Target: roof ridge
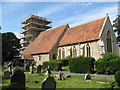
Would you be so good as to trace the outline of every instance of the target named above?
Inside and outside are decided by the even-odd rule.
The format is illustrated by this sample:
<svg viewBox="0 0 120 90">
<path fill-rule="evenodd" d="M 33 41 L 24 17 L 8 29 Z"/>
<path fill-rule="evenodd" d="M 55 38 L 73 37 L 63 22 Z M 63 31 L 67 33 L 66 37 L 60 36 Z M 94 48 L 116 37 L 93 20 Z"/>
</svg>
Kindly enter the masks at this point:
<svg viewBox="0 0 120 90">
<path fill-rule="evenodd" d="M 78 25 L 77 25 L 73 27 L 69 28 L 70 29 L 83 25 L 87 24 L 100 20 L 104 18 L 107 18 L 105 17 L 98 19 L 90 21 L 90 22 L 85 23 Z"/>
<path fill-rule="evenodd" d="M 67 26 L 69 24 L 66 24 L 56 27 L 46 30 L 45 32 L 56 29 L 57 28 L 64 26 Z"/>
</svg>

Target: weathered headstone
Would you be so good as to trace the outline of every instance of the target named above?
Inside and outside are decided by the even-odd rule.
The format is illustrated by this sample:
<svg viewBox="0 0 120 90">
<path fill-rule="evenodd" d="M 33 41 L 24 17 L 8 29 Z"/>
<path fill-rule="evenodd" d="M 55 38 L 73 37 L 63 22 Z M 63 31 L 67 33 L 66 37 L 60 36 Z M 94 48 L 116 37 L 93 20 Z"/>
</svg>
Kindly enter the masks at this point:
<svg viewBox="0 0 120 90">
<path fill-rule="evenodd" d="M 22 70 L 19 70 L 15 71 L 11 78 L 11 84 L 16 83 L 17 83 L 23 86 L 24 88 L 25 86 L 25 75 L 23 71 Z"/>
<path fill-rule="evenodd" d="M 42 65 L 38 65 L 37 68 L 37 73 L 41 73 L 41 71 Z"/>
<path fill-rule="evenodd" d="M 10 72 L 9 71 L 5 71 L 4 74 L 4 78 L 6 79 L 10 79 Z"/>
<path fill-rule="evenodd" d="M 14 67 L 13 71 L 12 69 L 12 74 L 13 74 L 18 70 L 22 70 L 23 72 L 23 68 L 22 68 L 18 66 L 16 67 Z"/>
<path fill-rule="evenodd" d="M 34 72 L 34 68 L 35 70 L 34 65 L 35 67 L 35 62 L 32 62 L 31 73 L 32 75 Z"/>
<path fill-rule="evenodd" d="M 62 71 L 59 71 L 58 78 L 56 79 L 61 80 L 65 80 L 64 76 L 63 75 Z"/>
<path fill-rule="evenodd" d="M 91 78 L 92 77 L 88 74 L 86 74 L 84 78 L 86 80 L 90 80 Z"/>
<path fill-rule="evenodd" d="M 45 78 L 42 84 L 42 90 L 49 89 L 55 90 L 56 88 L 56 82 L 53 77 L 49 76 L 50 77 Z"/>
<path fill-rule="evenodd" d="M 34 64 L 32 64 L 31 70 L 31 74 L 35 73 L 34 72 Z"/>
</svg>

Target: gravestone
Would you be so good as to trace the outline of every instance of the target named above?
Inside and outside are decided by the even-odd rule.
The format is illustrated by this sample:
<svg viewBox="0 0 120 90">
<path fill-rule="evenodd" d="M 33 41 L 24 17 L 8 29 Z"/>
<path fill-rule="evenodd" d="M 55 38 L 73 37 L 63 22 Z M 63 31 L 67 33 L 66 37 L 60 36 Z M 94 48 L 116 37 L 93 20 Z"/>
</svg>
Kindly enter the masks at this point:
<svg viewBox="0 0 120 90">
<path fill-rule="evenodd" d="M 63 75 L 62 71 L 59 71 L 58 78 L 56 79 L 61 80 L 65 80 L 64 76 Z"/>
<path fill-rule="evenodd" d="M 35 70 L 34 65 L 35 67 L 35 62 L 32 62 L 31 73 L 32 75 L 34 72 L 34 68 Z"/>
<path fill-rule="evenodd" d="M 16 70 L 12 76 L 11 79 L 11 84 L 16 83 L 20 84 L 21 86 L 25 87 L 25 75 L 23 71 L 21 70 Z"/>
<path fill-rule="evenodd" d="M 66 75 L 66 78 L 70 78 L 72 76 L 70 75 Z"/>
<path fill-rule="evenodd" d="M 88 74 L 86 74 L 84 78 L 86 80 L 90 80 L 91 78 L 92 77 Z"/>
<path fill-rule="evenodd" d="M 49 76 L 47 77 L 43 80 L 42 86 L 42 90 L 50 89 L 55 90 L 56 88 L 56 82 L 53 77 Z"/>
<path fill-rule="evenodd" d="M 42 65 L 38 65 L 37 68 L 37 73 L 41 73 L 41 71 Z"/>
<path fill-rule="evenodd" d="M 46 69 L 46 71 L 45 75 L 51 76 L 49 75 L 52 74 L 50 70 L 50 69 L 49 65 Z"/>
<path fill-rule="evenodd" d="M 12 62 L 9 62 L 8 67 L 11 74 L 12 74 L 13 64 Z"/>
<path fill-rule="evenodd" d="M 10 72 L 9 71 L 5 71 L 4 74 L 4 78 L 6 79 L 10 79 Z"/>
<path fill-rule="evenodd" d="M 26 64 L 25 68 L 26 69 L 24 70 L 29 72 L 30 70 L 30 65 L 28 64 Z"/>
<path fill-rule="evenodd" d="M 18 70 L 24 71 L 22 70 L 24 69 L 18 66 L 16 67 L 14 67 L 13 71 L 12 69 L 12 74 L 13 74 Z"/>
</svg>

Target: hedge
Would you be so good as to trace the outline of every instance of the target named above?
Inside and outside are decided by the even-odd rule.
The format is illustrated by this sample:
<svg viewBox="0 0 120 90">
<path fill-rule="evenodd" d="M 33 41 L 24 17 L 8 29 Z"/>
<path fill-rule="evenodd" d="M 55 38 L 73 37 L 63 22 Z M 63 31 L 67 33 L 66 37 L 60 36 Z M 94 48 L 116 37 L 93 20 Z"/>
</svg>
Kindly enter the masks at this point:
<svg viewBox="0 0 120 90">
<path fill-rule="evenodd" d="M 68 57 L 64 59 L 59 59 L 55 60 L 47 61 L 43 63 L 43 69 L 48 68 L 46 67 L 50 66 L 50 69 L 54 71 L 57 71 L 62 70 L 62 66 L 68 66 L 68 60 L 72 57 Z"/>
<path fill-rule="evenodd" d="M 95 67 L 98 74 L 106 74 L 106 69 L 108 66 L 107 67 L 108 62 L 106 61 L 103 60 L 105 59 L 100 59 L 95 62 Z"/>
<path fill-rule="evenodd" d="M 43 63 L 43 69 L 47 68 L 49 65 L 50 69 L 50 70 L 57 71 L 61 70 L 61 67 L 60 69 L 62 62 L 59 60 L 54 60 L 50 61 L 47 61 Z"/>
<path fill-rule="evenodd" d="M 120 58 L 114 58 L 116 59 L 111 59 L 108 63 L 108 68 L 107 66 L 106 73 L 109 74 L 113 74 L 120 69 Z"/>
<path fill-rule="evenodd" d="M 92 73 L 94 69 L 94 63 L 95 59 L 90 57 L 78 56 L 80 57 L 73 58 L 72 57 L 70 61 L 69 59 L 69 68 L 70 72 L 77 73 Z"/>
<path fill-rule="evenodd" d="M 118 86 L 120 86 L 120 68 L 115 74 L 115 81 L 116 81 Z"/>
<path fill-rule="evenodd" d="M 96 72 L 100 74 L 114 74 L 120 67 L 120 58 L 113 53 L 107 53 L 105 54 L 104 54 L 103 58 L 96 61 L 95 64 Z"/>
<path fill-rule="evenodd" d="M 112 59 L 118 58 L 118 56 L 116 54 L 107 52 L 107 54 L 106 52 L 103 56 L 103 59 L 106 61 L 108 61 Z"/>
</svg>

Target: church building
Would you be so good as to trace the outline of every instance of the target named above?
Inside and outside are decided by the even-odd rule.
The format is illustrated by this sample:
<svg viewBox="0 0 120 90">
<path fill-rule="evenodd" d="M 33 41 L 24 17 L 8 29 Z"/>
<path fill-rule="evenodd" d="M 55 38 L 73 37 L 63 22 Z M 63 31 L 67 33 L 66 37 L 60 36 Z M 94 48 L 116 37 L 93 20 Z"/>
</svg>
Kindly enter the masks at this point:
<svg viewBox="0 0 120 90">
<path fill-rule="evenodd" d="M 29 44 L 25 50 L 22 53 L 23 58 L 27 61 L 31 61 L 32 60 L 36 61 L 37 66 L 38 65 L 41 64 L 46 61 L 57 59 L 62 59 L 68 57 L 66 56 L 77 57 L 82 55 L 88 57 L 92 57 L 96 59 L 102 58 L 103 54 L 107 52 L 112 52 L 118 55 L 120 55 L 119 47 L 118 47 L 115 35 L 113 31 L 113 28 L 110 21 L 109 16 L 106 16 L 106 17 L 93 21 L 83 24 L 70 28 L 68 24 L 64 25 L 41 32 L 35 40 Z"/>
</svg>

